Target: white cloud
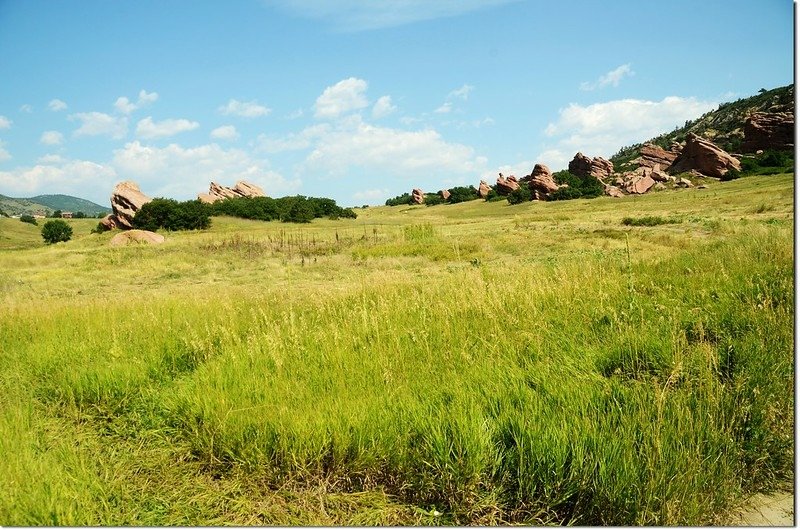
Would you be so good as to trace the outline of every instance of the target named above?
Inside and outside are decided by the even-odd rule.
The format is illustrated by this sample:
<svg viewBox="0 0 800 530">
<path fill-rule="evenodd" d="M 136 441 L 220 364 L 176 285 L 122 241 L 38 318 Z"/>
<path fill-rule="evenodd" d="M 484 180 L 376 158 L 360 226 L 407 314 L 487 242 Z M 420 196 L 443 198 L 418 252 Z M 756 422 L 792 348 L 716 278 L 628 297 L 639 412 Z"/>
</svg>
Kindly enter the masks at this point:
<svg viewBox="0 0 800 530">
<path fill-rule="evenodd" d="M 210 135 L 212 138 L 224 140 L 233 140 L 237 139 L 239 135 L 234 125 L 225 125 L 217 128 L 211 131 Z"/>
<path fill-rule="evenodd" d="M 354 110 L 358 110 L 368 106 L 368 102 L 365 94 L 367 87 L 367 82 L 362 79 L 351 77 L 326 88 L 323 92 L 317 99 L 315 105 L 315 117 L 320 118 L 337 118 L 343 114 Z"/>
<path fill-rule="evenodd" d="M 29 104 L 24 104 L 20 106 L 19 111 L 22 112 L 26 113 L 30 113 L 33 111 L 33 107 Z"/>
<path fill-rule="evenodd" d="M 451 102 L 448 101 L 433 111 L 436 113 L 441 114 L 451 113 L 453 106 Z"/>
<path fill-rule="evenodd" d="M 158 100 L 159 96 L 156 92 L 149 93 L 142 89 L 139 93 L 137 102 L 135 103 L 131 102 L 127 97 L 122 96 L 117 99 L 114 105 L 119 112 L 127 115 L 138 109 L 149 105 Z"/>
<path fill-rule="evenodd" d="M 646 140 L 691 120 L 716 107 L 716 102 L 700 101 L 693 97 L 686 98 L 670 96 L 660 101 L 629 99 L 617 100 L 585 106 L 574 104 L 560 110 L 558 120 L 547 126 L 544 133 L 554 141 L 545 146 L 536 161 L 546 163 L 554 171 L 563 169 L 576 152 L 580 151 L 589 156 L 611 156 L 621 147 Z"/>
<path fill-rule="evenodd" d="M 0 115 L 0 129 L 8 129 L 12 126 L 13 121 L 4 116 Z"/>
<path fill-rule="evenodd" d="M 305 165 L 312 169 L 326 171 L 331 174 L 343 174 L 353 167 L 365 168 L 383 174 L 419 177 L 423 174 L 458 173 L 462 174 L 483 171 L 487 159 L 475 155 L 472 148 L 461 144 L 446 142 L 436 130 L 406 131 L 376 126 L 363 122 L 357 114 L 339 123 L 337 127 L 318 138 L 311 153 L 306 158 Z"/>
<path fill-rule="evenodd" d="M 633 72 L 629 63 L 620 66 L 599 77 L 596 81 L 591 83 L 587 82 L 583 82 L 580 87 L 581 90 L 590 91 L 610 85 L 614 87 L 618 86 L 620 82 L 624 77 L 632 76 L 636 73 Z"/>
<path fill-rule="evenodd" d="M 61 156 L 57 154 L 46 154 L 38 159 L 38 164 L 62 164 L 67 161 Z"/>
<path fill-rule="evenodd" d="M 114 169 L 108 166 L 85 160 L 66 160 L 56 155 L 49 155 L 40 159 L 40 163 L 32 167 L 22 167 L 9 171 L 0 171 L 0 187 L 15 195 L 25 196 L 40 193 L 63 193 L 84 196 L 87 188 L 111 190 L 116 176 Z"/>
<path fill-rule="evenodd" d="M 277 0 L 277 5 L 300 16 L 327 21 L 340 31 L 360 31 L 399 26 L 420 21 L 456 16 L 513 2 L 519 0 L 466 0 L 433 2 L 429 0 L 385 0 L 378 2 L 371 0 L 339 0 L 335 3 L 328 0 Z"/>
<path fill-rule="evenodd" d="M 67 104 L 63 101 L 59 99 L 52 99 L 48 104 L 49 110 L 56 112 L 64 110 L 68 108 Z"/>
<path fill-rule="evenodd" d="M 465 84 L 458 89 L 452 91 L 448 94 L 448 98 L 456 98 L 461 99 L 465 101 L 467 100 L 470 93 L 474 90 L 474 86 Z"/>
<path fill-rule="evenodd" d="M 231 185 L 241 179 L 252 182 L 262 187 L 270 196 L 280 196 L 297 190 L 300 185 L 300 180 L 287 180 L 280 174 L 270 169 L 266 161 L 255 159 L 244 151 L 237 149 L 224 149 L 215 143 L 189 148 L 174 144 L 161 148 L 142 144 L 138 141 L 133 141 L 114 151 L 113 165 L 121 176 L 137 180 L 144 192 L 152 196 L 162 196 L 187 199 L 196 197 L 197 193 L 207 191 L 210 182 L 215 181 Z M 170 176 L 165 181 L 165 175 Z"/>
<path fill-rule="evenodd" d="M 292 120 L 297 119 L 303 116 L 305 111 L 301 108 L 291 112 L 288 116 L 287 114 L 286 119 Z"/>
<path fill-rule="evenodd" d="M 3 162 L 11 159 L 12 157 L 9 152 L 5 149 L 5 144 L 6 143 L 1 140 L 0 141 L 0 162 Z"/>
<path fill-rule="evenodd" d="M 123 138 L 127 133 L 128 122 L 126 117 L 117 117 L 98 112 L 89 112 L 87 113 L 78 113 L 70 115 L 68 119 L 71 121 L 81 121 L 81 126 L 73 132 L 73 136 L 93 136 L 102 135 L 109 136 L 115 139 Z"/>
<path fill-rule="evenodd" d="M 47 145 L 58 145 L 62 144 L 64 139 L 63 134 L 57 131 L 46 131 L 42 133 L 40 139 L 40 143 Z"/>
<path fill-rule="evenodd" d="M 372 117 L 375 119 L 379 119 L 387 116 L 393 113 L 398 108 L 392 104 L 391 96 L 386 95 L 379 98 L 373 107 L 372 112 Z"/>
<path fill-rule="evenodd" d="M 158 122 L 154 122 L 150 116 L 137 122 L 136 135 L 146 139 L 159 138 L 173 136 L 179 133 L 193 130 L 199 127 L 199 123 L 185 119 L 168 119 Z"/>
<path fill-rule="evenodd" d="M 271 109 L 259 104 L 255 100 L 248 102 L 242 102 L 231 98 L 227 104 L 218 108 L 219 112 L 225 115 L 233 115 L 241 117 L 250 118 L 265 116 L 271 113 Z"/>
<path fill-rule="evenodd" d="M 291 133 L 282 137 L 270 137 L 264 134 L 259 135 L 256 141 L 256 150 L 260 152 L 273 153 L 306 149 L 310 147 L 315 139 L 322 137 L 331 130 L 331 126 L 326 123 L 311 126 L 304 129 L 298 133 Z"/>
<path fill-rule="evenodd" d="M 355 201 L 375 204 L 382 202 L 390 196 L 390 191 L 385 188 L 383 189 L 370 189 L 357 192 L 353 194 L 353 198 Z"/>
</svg>

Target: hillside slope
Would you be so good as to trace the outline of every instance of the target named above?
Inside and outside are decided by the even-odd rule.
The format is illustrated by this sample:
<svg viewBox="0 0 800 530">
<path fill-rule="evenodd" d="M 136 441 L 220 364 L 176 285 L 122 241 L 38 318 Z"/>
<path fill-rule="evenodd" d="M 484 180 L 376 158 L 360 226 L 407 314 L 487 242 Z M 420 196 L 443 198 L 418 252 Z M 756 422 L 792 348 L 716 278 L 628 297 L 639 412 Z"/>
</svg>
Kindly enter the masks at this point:
<svg viewBox="0 0 800 530">
<path fill-rule="evenodd" d="M 49 195 L 40 195 L 27 199 L 33 202 L 44 205 L 53 210 L 57 210 L 75 212 L 82 212 L 88 215 L 94 215 L 100 213 L 111 213 L 111 208 L 100 205 L 88 200 L 72 196 L 60 194 L 53 194 Z"/>
<path fill-rule="evenodd" d="M 754 96 L 720 104 L 717 109 L 706 113 L 694 120 L 686 122 L 684 126 L 658 136 L 644 142 L 621 148 L 610 160 L 614 164 L 615 168 L 619 168 L 638 156 L 639 147 L 647 143 L 651 143 L 668 150 L 673 143 L 684 141 L 689 132 L 709 139 L 729 153 L 737 153 L 744 137 L 743 127 L 747 116 L 756 112 L 794 112 L 794 84 L 769 90 L 763 90 Z"/>
</svg>

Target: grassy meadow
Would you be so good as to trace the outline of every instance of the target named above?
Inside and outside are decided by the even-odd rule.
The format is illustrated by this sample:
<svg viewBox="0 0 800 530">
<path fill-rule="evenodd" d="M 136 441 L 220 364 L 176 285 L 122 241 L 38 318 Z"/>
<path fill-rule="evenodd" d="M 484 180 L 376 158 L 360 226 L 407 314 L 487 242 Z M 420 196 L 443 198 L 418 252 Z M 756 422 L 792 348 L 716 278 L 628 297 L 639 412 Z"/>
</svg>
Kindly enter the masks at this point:
<svg viewBox="0 0 800 530">
<path fill-rule="evenodd" d="M 0 218 L 0 469 L 0 525 L 372 525 L 535 524 L 696 525 L 724 523 L 727 512 L 749 495 L 794 479 L 794 378 L 793 175 L 745 177 L 699 189 L 664 191 L 643 196 L 509 205 L 505 201 L 357 209 L 358 220 L 317 220 L 306 226 L 215 217 L 208 231 L 167 233 L 164 245 L 110 248 L 111 233 L 89 234 L 98 220 L 73 220 L 73 241 L 45 247 L 35 226 Z"/>
</svg>

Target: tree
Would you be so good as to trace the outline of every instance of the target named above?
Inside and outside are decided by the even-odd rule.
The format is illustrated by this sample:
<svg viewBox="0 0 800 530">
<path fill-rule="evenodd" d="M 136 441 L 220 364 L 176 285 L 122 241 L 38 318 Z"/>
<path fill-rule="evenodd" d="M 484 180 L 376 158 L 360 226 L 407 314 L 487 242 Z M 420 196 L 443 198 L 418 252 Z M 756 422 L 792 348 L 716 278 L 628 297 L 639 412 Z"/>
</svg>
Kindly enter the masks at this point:
<svg viewBox="0 0 800 530">
<path fill-rule="evenodd" d="M 32 215 L 25 214 L 20 216 L 20 221 L 26 223 L 28 223 L 34 225 L 38 225 L 37 221 L 36 220 Z"/>
<path fill-rule="evenodd" d="M 63 220 L 53 220 L 45 223 L 41 231 L 44 241 L 48 244 L 52 244 L 60 242 L 65 242 L 70 240 L 73 232 L 72 228 Z"/>
<path fill-rule="evenodd" d="M 62 214 L 62 211 L 60 210 L 56 210 L 52 212 L 49 217 L 54 218 L 61 218 Z"/>
</svg>

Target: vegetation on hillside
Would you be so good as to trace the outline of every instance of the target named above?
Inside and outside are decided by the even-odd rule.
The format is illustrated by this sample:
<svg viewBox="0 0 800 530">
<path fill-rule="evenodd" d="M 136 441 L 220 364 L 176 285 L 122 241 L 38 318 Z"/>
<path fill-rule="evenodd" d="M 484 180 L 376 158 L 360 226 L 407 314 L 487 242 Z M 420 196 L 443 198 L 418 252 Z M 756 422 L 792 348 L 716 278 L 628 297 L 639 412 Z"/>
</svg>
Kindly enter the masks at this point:
<svg viewBox="0 0 800 530">
<path fill-rule="evenodd" d="M 52 244 L 69 241 L 72 237 L 73 231 L 72 227 L 64 221 L 59 219 L 48 221 L 42 226 L 41 235 L 46 244 Z"/>
<path fill-rule="evenodd" d="M 610 160 L 618 171 L 626 168 L 629 163 L 638 156 L 638 151 L 644 143 L 653 143 L 668 151 L 672 143 L 685 141 L 686 135 L 690 132 L 710 139 L 716 144 L 729 153 L 737 153 L 744 136 L 743 129 L 746 117 L 753 112 L 776 111 L 794 112 L 794 84 L 769 90 L 762 90 L 754 96 L 720 104 L 717 109 L 708 112 L 694 120 L 687 121 L 683 127 L 676 127 L 673 131 L 664 133 L 645 142 L 635 144 L 621 148 Z"/>
</svg>

